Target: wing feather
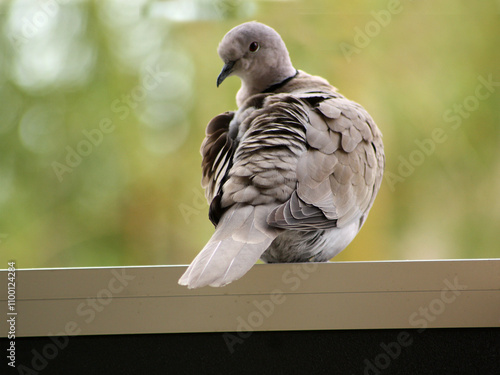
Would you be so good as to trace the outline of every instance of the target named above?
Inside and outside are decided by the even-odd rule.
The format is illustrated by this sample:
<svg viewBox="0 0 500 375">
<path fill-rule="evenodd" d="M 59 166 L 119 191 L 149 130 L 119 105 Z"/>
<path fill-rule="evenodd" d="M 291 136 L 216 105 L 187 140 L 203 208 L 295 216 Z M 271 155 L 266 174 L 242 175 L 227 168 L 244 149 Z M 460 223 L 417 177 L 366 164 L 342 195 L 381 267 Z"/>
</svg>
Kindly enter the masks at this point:
<svg viewBox="0 0 500 375">
<path fill-rule="evenodd" d="M 314 98 L 308 93 L 306 103 L 316 103 L 309 106 L 308 124 L 306 131 L 307 151 L 297 160 L 297 188 L 288 201 L 277 207 L 268 218 L 268 223 L 280 228 L 306 230 L 316 228 L 344 227 L 355 220 L 365 216 L 371 206 L 380 187 L 384 165 L 383 148 L 380 132 L 369 115 L 360 105 L 340 96 Z"/>
</svg>

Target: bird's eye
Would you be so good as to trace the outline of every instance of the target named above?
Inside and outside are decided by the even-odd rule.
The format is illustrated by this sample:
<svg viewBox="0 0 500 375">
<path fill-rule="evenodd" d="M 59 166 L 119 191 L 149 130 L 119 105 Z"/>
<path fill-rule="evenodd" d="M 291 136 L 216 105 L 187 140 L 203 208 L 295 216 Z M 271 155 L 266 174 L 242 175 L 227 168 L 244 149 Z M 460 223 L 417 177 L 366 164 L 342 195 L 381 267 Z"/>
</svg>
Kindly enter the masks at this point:
<svg viewBox="0 0 500 375">
<path fill-rule="evenodd" d="M 249 46 L 249 51 L 251 52 L 255 52 L 260 48 L 259 43 L 254 41 L 255 42 L 252 42 Z"/>
</svg>

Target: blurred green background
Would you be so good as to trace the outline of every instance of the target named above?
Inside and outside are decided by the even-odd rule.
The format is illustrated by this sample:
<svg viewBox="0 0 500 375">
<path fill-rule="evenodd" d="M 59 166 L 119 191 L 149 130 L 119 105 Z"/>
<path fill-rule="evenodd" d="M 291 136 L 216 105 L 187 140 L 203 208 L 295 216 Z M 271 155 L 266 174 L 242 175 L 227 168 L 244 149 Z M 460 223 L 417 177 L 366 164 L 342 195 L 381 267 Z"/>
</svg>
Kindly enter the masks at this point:
<svg viewBox="0 0 500 375">
<path fill-rule="evenodd" d="M 347 97 L 362 104 L 370 112 L 384 134 L 387 163 L 386 177 L 366 225 L 354 241 L 336 260 L 371 260 L 499 257 L 500 247 L 500 1 L 491 1 L 275 1 L 111 1 L 26 0 L 0 2 L 0 269 L 12 258 L 21 267 L 109 266 L 189 263 L 213 233 L 200 183 L 200 146 L 207 122 L 218 113 L 234 109 L 239 80 L 231 77 L 218 90 L 214 84 L 222 65 L 215 48 L 227 30 L 245 21 L 257 20 L 275 28 L 285 40 L 296 68 L 325 77 Z"/>
</svg>

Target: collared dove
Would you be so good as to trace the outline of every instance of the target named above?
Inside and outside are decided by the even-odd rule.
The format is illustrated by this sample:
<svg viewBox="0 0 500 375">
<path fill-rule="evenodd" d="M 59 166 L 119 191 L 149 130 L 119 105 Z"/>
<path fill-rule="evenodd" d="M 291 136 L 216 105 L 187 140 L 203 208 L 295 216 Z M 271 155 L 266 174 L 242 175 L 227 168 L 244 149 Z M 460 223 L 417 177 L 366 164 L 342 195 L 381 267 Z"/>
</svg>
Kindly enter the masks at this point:
<svg viewBox="0 0 500 375">
<path fill-rule="evenodd" d="M 238 111 L 221 113 L 207 124 L 205 139 L 201 146 L 203 178 L 201 182 L 210 205 L 209 216 L 216 228 L 212 237 L 179 280 L 179 284 L 194 288 L 206 286 L 223 286 L 243 276 L 259 258 L 268 263 L 283 262 L 325 262 L 338 254 L 353 240 L 365 221 L 381 184 L 385 160 L 381 132 L 364 108 L 340 95 L 325 79 L 294 69 L 284 42 L 274 29 L 258 22 L 248 22 L 235 27 L 224 36 L 217 51 L 225 65 L 217 79 L 217 87 L 229 76 L 236 75 L 241 79 L 241 87 L 236 96 Z"/>
</svg>

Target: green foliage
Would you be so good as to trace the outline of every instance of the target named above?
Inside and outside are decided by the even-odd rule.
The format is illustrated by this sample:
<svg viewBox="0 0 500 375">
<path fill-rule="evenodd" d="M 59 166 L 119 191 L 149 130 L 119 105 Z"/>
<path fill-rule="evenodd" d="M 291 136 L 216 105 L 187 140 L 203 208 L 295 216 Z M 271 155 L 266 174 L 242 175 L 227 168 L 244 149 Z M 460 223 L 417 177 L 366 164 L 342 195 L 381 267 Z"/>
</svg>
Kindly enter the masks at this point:
<svg viewBox="0 0 500 375">
<path fill-rule="evenodd" d="M 346 96 L 361 103 L 371 113 L 384 134 L 387 162 L 385 182 L 364 229 L 338 260 L 498 257 L 499 251 L 500 193 L 500 29 L 498 1 L 370 1 L 347 3 L 324 1 L 262 2 L 189 0 L 185 1 L 148 2 L 32 0 L 0 3 L 0 266 L 15 258 L 19 267 L 58 267 L 189 263 L 214 231 L 207 217 L 208 207 L 202 193 L 199 149 L 207 122 L 217 114 L 234 108 L 239 81 L 231 77 L 218 90 L 214 83 L 222 65 L 215 48 L 227 30 L 253 18 L 276 28 L 286 42 L 296 68 L 325 77 Z"/>
</svg>

